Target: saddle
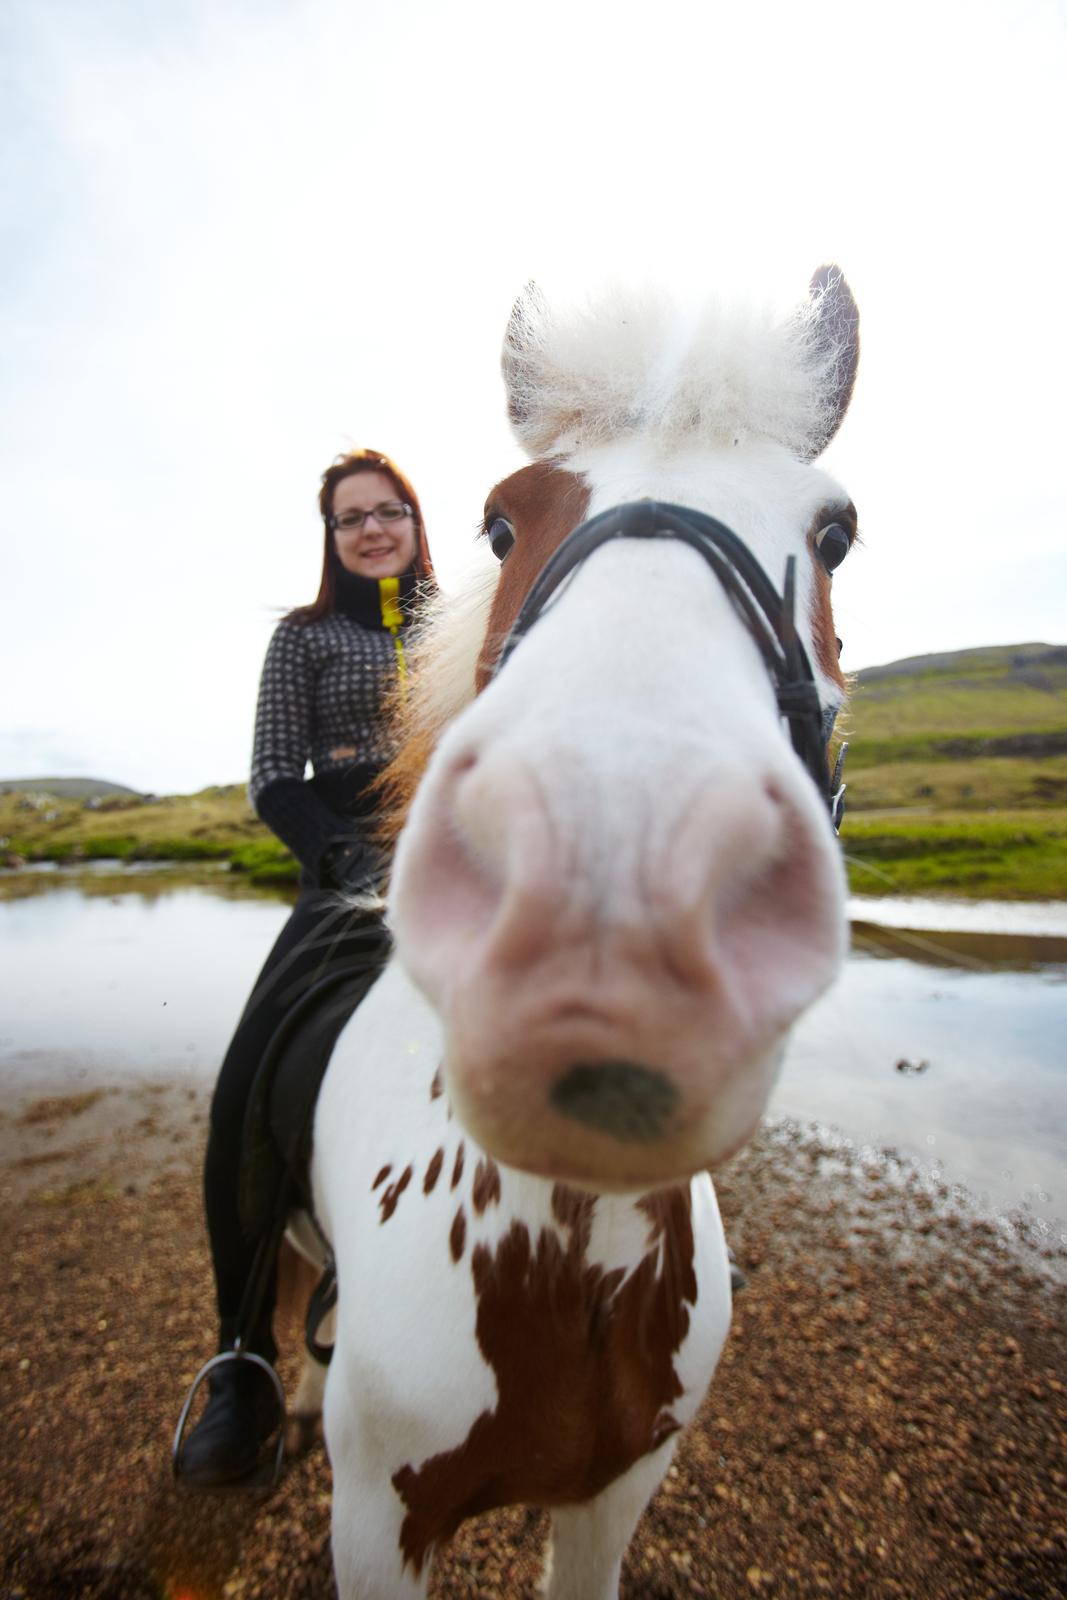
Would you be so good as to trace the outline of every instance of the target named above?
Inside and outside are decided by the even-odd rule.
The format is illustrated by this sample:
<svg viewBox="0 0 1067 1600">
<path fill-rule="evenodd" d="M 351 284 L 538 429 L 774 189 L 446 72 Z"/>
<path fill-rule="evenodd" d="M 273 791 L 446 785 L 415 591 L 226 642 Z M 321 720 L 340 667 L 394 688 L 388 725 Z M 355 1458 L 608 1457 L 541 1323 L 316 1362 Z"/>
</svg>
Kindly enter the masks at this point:
<svg viewBox="0 0 1067 1600">
<path fill-rule="evenodd" d="M 256 1075 L 246 1108 L 238 1186 L 240 1224 L 250 1236 L 259 1236 L 284 1220 L 278 1214 L 300 1204 L 311 1212 L 310 1165 L 313 1117 L 319 1091 L 339 1034 L 386 965 L 392 940 L 376 913 L 366 918 L 365 950 L 339 967 L 335 964 L 298 998 L 272 1037 Z"/>
<path fill-rule="evenodd" d="M 245 1345 L 260 1318 L 287 1218 L 295 1207 L 306 1209 L 316 1227 L 310 1190 L 310 1160 L 314 1111 L 320 1087 L 340 1032 L 385 967 L 392 943 L 379 915 L 368 914 L 361 929 L 363 948 L 342 963 L 334 961 L 318 980 L 299 996 L 273 1035 L 256 1074 L 246 1110 L 238 1184 L 238 1208 L 242 1228 L 258 1241 L 242 1304 L 237 1315 L 234 1348 L 215 1355 L 197 1374 L 181 1411 L 172 1448 L 172 1471 L 180 1479 L 184 1436 L 194 1400 L 203 1383 L 221 1363 L 237 1361 L 256 1364 L 273 1384 L 281 1415 L 285 1410 L 285 1394 L 274 1366 Z M 327 1247 L 327 1266 L 310 1301 L 305 1328 L 308 1349 L 323 1365 L 329 1361 L 332 1347 L 320 1345 L 315 1336 L 322 1318 L 336 1300 L 336 1277 Z M 271 1483 L 279 1481 L 286 1435 L 280 1429 L 274 1455 Z"/>
</svg>

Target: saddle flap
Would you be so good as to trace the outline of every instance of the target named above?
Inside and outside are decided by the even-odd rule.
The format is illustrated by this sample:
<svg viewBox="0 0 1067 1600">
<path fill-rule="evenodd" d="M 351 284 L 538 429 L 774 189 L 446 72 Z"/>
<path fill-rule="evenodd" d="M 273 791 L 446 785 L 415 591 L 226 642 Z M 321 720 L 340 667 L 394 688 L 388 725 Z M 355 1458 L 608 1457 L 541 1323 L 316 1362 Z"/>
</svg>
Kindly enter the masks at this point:
<svg viewBox="0 0 1067 1600">
<path fill-rule="evenodd" d="M 302 994 L 273 1035 L 254 1080 L 246 1110 L 237 1198 L 242 1227 L 250 1234 L 259 1233 L 272 1217 L 283 1178 L 290 1174 L 303 1194 L 307 1193 L 313 1117 L 318 1094 L 335 1045 L 342 1030 L 383 969 L 389 950 L 389 936 L 379 923 L 378 938 L 368 942 L 367 959 L 356 968 L 331 972 Z"/>
</svg>

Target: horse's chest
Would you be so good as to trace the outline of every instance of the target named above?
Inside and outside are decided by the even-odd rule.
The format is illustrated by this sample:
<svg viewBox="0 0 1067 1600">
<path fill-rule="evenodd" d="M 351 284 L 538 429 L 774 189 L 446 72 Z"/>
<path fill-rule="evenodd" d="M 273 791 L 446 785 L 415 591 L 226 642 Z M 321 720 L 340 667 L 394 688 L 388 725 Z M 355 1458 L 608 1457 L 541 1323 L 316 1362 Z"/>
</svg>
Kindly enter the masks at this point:
<svg viewBox="0 0 1067 1600">
<path fill-rule="evenodd" d="M 588 1500 L 681 1426 L 671 1408 L 683 1392 L 674 1361 L 688 1330 L 696 1286 L 687 1192 L 681 1190 L 649 1204 L 646 1248 L 630 1265 L 606 1267 L 589 1249 L 594 1202 L 558 1189 L 553 1196 L 553 1218 L 542 1225 L 501 1213 L 492 1242 L 463 1241 L 457 1257 L 455 1234 L 449 1239 L 455 1267 L 466 1272 L 474 1303 L 474 1334 L 480 1356 L 495 1376 L 496 1402 L 479 1413 L 462 1438 L 425 1460 L 404 1462 L 392 1479 L 406 1509 L 402 1536 L 406 1555 L 418 1566 L 432 1544 L 450 1535 L 465 1517 L 506 1503 L 567 1504 Z"/>
</svg>

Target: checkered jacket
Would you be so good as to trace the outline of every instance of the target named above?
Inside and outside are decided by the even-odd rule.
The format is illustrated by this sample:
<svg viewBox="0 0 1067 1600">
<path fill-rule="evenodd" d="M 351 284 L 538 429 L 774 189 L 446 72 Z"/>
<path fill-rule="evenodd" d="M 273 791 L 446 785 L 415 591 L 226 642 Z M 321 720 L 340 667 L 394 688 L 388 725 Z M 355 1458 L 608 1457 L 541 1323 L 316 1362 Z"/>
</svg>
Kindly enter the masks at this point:
<svg viewBox="0 0 1067 1600">
<path fill-rule="evenodd" d="M 397 678 L 399 641 L 390 631 L 368 627 L 340 611 L 307 623 L 286 618 L 277 626 L 267 651 L 259 689 L 249 797 L 260 816 L 293 851 L 312 877 L 325 849 L 353 831 L 351 819 L 321 798 L 342 788 L 328 781 L 354 775 L 369 780 L 392 755 L 382 722 L 381 705 Z M 316 780 L 328 780 L 314 785 L 304 780 L 309 761 Z"/>
</svg>

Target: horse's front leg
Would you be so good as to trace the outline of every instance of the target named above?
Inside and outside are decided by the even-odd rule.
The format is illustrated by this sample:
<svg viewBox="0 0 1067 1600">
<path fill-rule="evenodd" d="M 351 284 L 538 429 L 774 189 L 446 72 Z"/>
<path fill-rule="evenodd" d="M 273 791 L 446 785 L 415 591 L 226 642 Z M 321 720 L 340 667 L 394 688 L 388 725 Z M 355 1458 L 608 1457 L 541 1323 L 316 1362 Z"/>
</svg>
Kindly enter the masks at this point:
<svg viewBox="0 0 1067 1600">
<path fill-rule="evenodd" d="M 543 1586 L 544 1600 L 617 1600 L 623 1556 L 642 1512 L 665 1475 L 676 1443 L 673 1437 L 657 1450 L 644 1458 L 595 1498 L 577 1506 L 554 1509 L 551 1520 L 551 1541 Z"/>
<path fill-rule="evenodd" d="M 359 1478 L 353 1470 L 345 1469 L 335 1476 L 332 1516 L 332 1551 L 339 1600 L 424 1600 L 428 1586 L 431 1562 L 427 1561 L 420 1576 L 415 1574 L 410 1564 L 404 1565 L 400 1541 L 402 1507 L 388 1480 L 384 1484 Z"/>
<path fill-rule="evenodd" d="M 405 1506 L 393 1487 L 387 1466 L 371 1444 L 374 1431 L 351 1403 L 347 1388 L 345 1369 L 336 1356 L 328 1374 L 323 1417 L 333 1479 L 331 1538 L 338 1600 L 423 1600 L 428 1588 L 431 1562 L 428 1558 L 418 1575 L 410 1562 L 405 1563 L 402 1536 Z"/>
<path fill-rule="evenodd" d="M 316 1443 L 319 1421 L 322 1414 L 325 1385 L 328 1368 L 313 1357 L 309 1351 L 305 1351 L 298 1385 L 290 1411 L 287 1428 L 286 1443 L 287 1454 L 292 1457 L 302 1455 Z M 335 1313 L 331 1310 L 324 1319 L 318 1331 L 318 1337 L 326 1343 L 332 1342 Z"/>
</svg>

